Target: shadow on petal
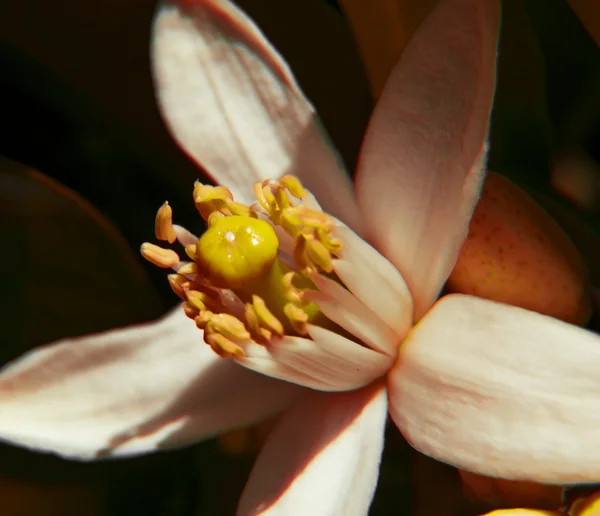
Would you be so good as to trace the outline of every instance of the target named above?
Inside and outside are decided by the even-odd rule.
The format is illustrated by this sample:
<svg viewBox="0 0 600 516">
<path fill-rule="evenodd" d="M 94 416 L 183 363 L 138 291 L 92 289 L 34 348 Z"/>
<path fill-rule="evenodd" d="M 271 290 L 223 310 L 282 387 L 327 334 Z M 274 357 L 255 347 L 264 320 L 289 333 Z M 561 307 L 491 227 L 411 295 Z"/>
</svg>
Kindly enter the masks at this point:
<svg viewBox="0 0 600 516">
<path fill-rule="evenodd" d="M 385 424 L 387 417 L 387 398 L 385 389 L 379 382 L 359 390 L 341 393 L 312 393 L 284 415 L 273 431 L 258 458 L 240 502 L 237 515 L 264 514 L 343 514 L 347 516 L 367 514 L 378 478 Z"/>
</svg>

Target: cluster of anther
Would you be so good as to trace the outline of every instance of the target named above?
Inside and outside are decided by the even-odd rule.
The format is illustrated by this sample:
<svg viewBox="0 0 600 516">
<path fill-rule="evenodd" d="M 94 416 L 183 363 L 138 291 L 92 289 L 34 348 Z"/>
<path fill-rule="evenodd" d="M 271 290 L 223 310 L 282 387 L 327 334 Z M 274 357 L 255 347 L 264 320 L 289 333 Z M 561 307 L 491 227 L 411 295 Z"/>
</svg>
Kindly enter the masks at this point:
<svg viewBox="0 0 600 516">
<path fill-rule="evenodd" d="M 173 291 L 184 300 L 184 311 L 204 332 L 204 339 L 220 356 L 244 356 L 244 344 L 250 341 L 266 343 L 275 335 L 281 336 L 285 333 L 306 334 L 306 325 L 320 312 L 314 304 L 304 299 L 303 291 L 315 289 L 309 276 L 320 271 L 331 273 L 333 269 L 332 256 L 340 251 L 342 244 L 331 235 L 336 222 L 324 212 L 305 206 L 301 201 L 307 194 L 297 177 L 285 176 L 276 182 L 266 181 L 256 184 L 254 189 L 258 202 L 250 207 L 234 201 L 232 193 L 223 186 L 215 187 L 196 183 L 194 187 L 194 203 L 209 229 L 194 243 L 188 242 L 184 249 L 191 262 L 182 262 L 175 251 L 147 243 L 142 245 L 142 256 L 157 266 L 177 270 L 168 277 Z M 172 244 L 184 230 L 173 225 L 171 208 L 166 202 L 158 211 L 156 219 L 156 237 Z M 272 225 L 281 226 L 293 239 L 292 257 L 297 270 L 291 270 L 278 259 L 279 241 Z"/>
<path fill-rule="evenodd" d="M 294 203 L 291 197 L 302 200 L 307 194 L 296 176 L 284 176 L 276 183 L 265 181 L 255 184 L 254 192 L 259 203 L 273 224 L 282 226 L 285 230 L 294 240 L 293 258 L 298 271 L 306 275 L 315 272 L 319 269 L 327 273 L 331 273 L 333 269 L 332 256 L 340 252 L 342 244 L 332 236 L 335 223 L 329 215 L 301 204 Z"/>
</svg>

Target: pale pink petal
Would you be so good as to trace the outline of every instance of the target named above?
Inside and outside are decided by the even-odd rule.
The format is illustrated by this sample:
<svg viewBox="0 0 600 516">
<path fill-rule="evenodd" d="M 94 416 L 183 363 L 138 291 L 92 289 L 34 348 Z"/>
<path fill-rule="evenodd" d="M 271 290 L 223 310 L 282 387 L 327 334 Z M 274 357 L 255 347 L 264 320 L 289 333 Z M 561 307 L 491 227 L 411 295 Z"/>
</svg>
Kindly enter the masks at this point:
<svg viewBox="0 0 600 516">
<path fill-rule="evenodd" d="M 411 289 L 417 320 L 434 301 L 458 257 L 479 192 L 485 169 L 485 145 L 495 83 L 495 65 L 499 10 L 499 0 L 441 0 L 415 33 L 390 76 L 370 123 L 358 165 L 357 197 L 375 246 L 399 269 Z"/>
<path fill-rule="evenodd" d="M 346 393 L 317 393 L 304 397 L 298 405 L 284 415 L 273 431 L 258 458 L 242 496 L 238 510 L 238 516 L 264 515 L 273 516 L 362 516 L 367 514 L 377 482 L 387 413 L 387 400 L 384 387 L 379 384 Z"/>
<path fill-rule="evenodd" d="M 404 279 L 395 267 L 369 244 L 347 227 L 341 225 L 336 228 L 335 235 L 342 243 L 343 247 L 338 259 L 334 261 L 334 270 L 343 283 L 360 301 L 374 312 L 397 334 L 403 338 L 412 323 L 413 307 L 411 295 Z"/>
<path fill-rule="evenodd" d="M 177 241 L 184 247 L 188 245 L 194 245 L 198 242 L 198 237 L 185 228 L 181 226 L 173 224 L 177 239 Z"/>
<path fill-rule="evenodd" d="M 152 64 L 160 107 L 175 139 L 216 181 L 230 188 L 238 200 L 250 203 L 253 199 L 251 186 L 254 182 L 295 173 L 316 196 L 326 209 L 356 228 L 360 221 L 354 203 L 352 187 L 339 156 L 333 148 L 312 107 L 300 90 L 287 65 L 251 20 L 227 0 L 173 0 L 161 6 L 155 19 L 152 46 L 153 57 Z"/>
<path fill-rule="evenodd" d="M 253 343 L 246 346 L 246 350 L 247 356 L 235 359 L 240 365 L 251 370 L 269 377 L 285 381 L 290 383 L 307 387 L 311 389 L 323 391 L 337 391 L 328 383 L 324 382 L 297 369 L 290 367 L 275 360 L 270 353 L 263 346 Z"/>
<path fill-rule="evenodd" d="M 364 386 L 385 375 L 393 363 L 393 359 L 389 356 L 367 348 L 329 330 L 308 324 L 308 333 L 313 340 L 301 337 L 287 336 L 281 339 L 275 339 L 264 347 L 255 344 L 245 345 L 246 357 L 235 359 L 242 365 L 266 375 L 281 379 L 318 390 L 335 391 L 351 390 Z"/>
<path fill-rule="evenodd" d="M 178 307 L 170 314 L 157 322 L 58 342 L 38 349 L 9 365 L 0 374 L 0 439 L 20 445 L 69 457 L 87 459 L 104 454 L 126 455 L 146 452 L 160 447 L 182 445 L 216 434 L 225 429 L 261 420 L 286 406 L 301 390 L 295 386 L 256 374 L 241 367 L 232 361 L 219 358 L 202 340 L 202 334 Z"/>
<path fill-rule="evenodd" d="M 490 476 L 557 484 L 598 481 L 600 474 L 600 336 L 558 320 L 519 308 L 469 296 L 453 295 L 442 298 L 414 329 L 400 349 L 399 359 L 389 376 L 390 412 L 397 426 L 412 445 L 428 455 L 466 470 Z"/>
<path fill-rule="evenodd" d="M 335 281 L 315 273 L 311 278 L 320 291 L 305 291 L 304 298 L 315 303 L 327 318 L 334 322 L 353 335 L 373 350 L 395 357 L 397 349 L 403 336 L 397 333 L 374 312 L 351 293 Z M 400 306 L 398 311 L 401 318 Z"/>
</svg>

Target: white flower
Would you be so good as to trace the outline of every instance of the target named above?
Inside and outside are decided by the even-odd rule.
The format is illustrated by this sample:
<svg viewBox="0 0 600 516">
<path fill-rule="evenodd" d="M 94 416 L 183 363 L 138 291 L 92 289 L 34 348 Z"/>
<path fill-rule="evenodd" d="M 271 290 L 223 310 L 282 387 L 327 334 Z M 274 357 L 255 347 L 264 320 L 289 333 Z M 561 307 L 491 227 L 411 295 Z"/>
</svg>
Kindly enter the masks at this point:
<svg viewBox="0 0 600 516">
<path fill-rule="evenodd" d="M 508 478 L 555 482 L 596 480 L 600 472 L 600 435 L 596 430 L 600 412 L 600 338 L 590 333 L 533 312 L 469 296 L 452 295 L 435 302 L 456 261 L 484 178 L 487 130 L 495 81 L 498 1 L 441 0 L 413 37 L 392 73 L 371 120 L 360 156 L 355 191 L 310 107 L 285 64 L 254 25 L 227 0 L 182 1 L 162 5 L 155 20 L 153 45 L 158 97 L 171 131 L 183 148 L 244 206 L 253 203 L 252 185 L 269 177 L 276 189 L 286 174 L 297 175 L 325 209 L 343 223 L 327 217 L 331 238 L 341 241 L 341 249 L 328 249 L 337 281 L 313 269 L 311 277 L 319 289 L 308 295 L 339 331 L 327 324 L 306 326 L 307 335 L 296 332 L 257 343 L 241 330 L 229 339 L 242 350 L 241 354 L 206 337 L 225 359 L 204 343 L 201 330 L 179 308 L 155 323 L 49 344 L 8 365 L 0 375 L 0 437 L 14 443 L 79 459 L 136 454 L 195 441 L 284 412 L 259 456 L 240 502 L 239 514 L 366 515 L 376 484 L 388 410 L 401 432 L 421 451 L 467 470 Z M 290 244 L 280 232 L 278 252 L 290 253 Z M 176 234 L 184 244 L 197 241 L 180 227 Z M 167 266 L 178 261 L 168 254 L 162 260 Z M 225 337 L 231 328 L 209 331 Z M 230 313 L 240 301 L 232 295 Z"/>
</svg>

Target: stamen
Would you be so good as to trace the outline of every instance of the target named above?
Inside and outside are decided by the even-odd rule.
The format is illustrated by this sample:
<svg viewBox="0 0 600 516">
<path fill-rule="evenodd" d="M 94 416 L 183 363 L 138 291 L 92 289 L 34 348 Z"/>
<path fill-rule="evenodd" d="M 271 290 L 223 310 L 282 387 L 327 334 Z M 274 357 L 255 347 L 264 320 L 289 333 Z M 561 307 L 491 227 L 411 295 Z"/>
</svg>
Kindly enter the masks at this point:
<svg viewBox="0 0 600 516">
<path fill-rule="evenodd" d="M 298 270 L 304 275 L 309 276 L 316 271 L 316 269 L 309 259 L 306 250 L 308 243 L 308 237 L 301 232 L 296 239 L 293 251 L 293 256 L 294 262 Z"/>
<path fill-rule="evenodd" d="M 267 307 L 264 300 L 260 297 L 256 295 L 253 295 L 251 305 L 259 320 L 261 326 L 266 328 L 270 331 L 280 336 L 284 334 L 284 329 L 282 324 L 272 313 Z"/>
<path fill-rule="evenodd" d="M 287 303 L 284 307 L 284 312 L 293 328 L 301 335 L 306 334 L 306 326 L 308 322 L 309 318 L 307 313 L 302 309 L 296 305 L 292 303 Z"/>
<path fill-rule="evenodd" d="M 330 252 L 322 242 L 313 238 L 310 238 L 307 243 L 306 250 L 307 257 L 311 260 L 312 264 L 327 273 L 331 273 L 333 270 L 333 264 Z"/>
<path fill-rule="evenodd" d="M 285 296 L 288 301 L 298 305 L 303 303 L 302 295 L 302 291 L 293 285 L 293 280 L 297 273 L 290 271 L 283 276 L 282 281 Z"/>
<path fill-rule="evenodd" d="M 246 303 L 245 310 L 244 319 L 246 323 L 246 326 L 255 342 L 262 343 L 268 341 L 272 337 L 272 332 L 265 328 L 261 327 L 261 322 L 256 311 L 251 303 Z"/>
<path fill-rule="evenodd" d="M 300 181 L 296 176 L 286 175 L 281 177 L 279 181 L 281 185 L 289 191 L 291 195 L 299 199 L 304 198 L 307 194 Z"/>
<path fill-rule="evenodd" d="M 193 194 L 195 205 L 202 218 L 207 221 L 212 213 L 217 212 L 227 216 L 232 214 L 229 208 L 229 203 L 233 201 L 233 195 L 226 187 L 222 186 L 215 187 L 208 185 L 203 185 L 196 181 Z"/>
<path fill-rule="evenodd" d="M 220 333 L 211 333 L 205 332 L 204 338 L 206 343 L 210 345 L 213 350 L 219 355 L 224 358 L 228 358 L 232 356 L 235 356 L 239 358 L 245 356 L 243 348 Z"/>
<path fill-rule="evenodd" d="M 195 308 L 200 312 L 207 310 L 206 302 L 207 298 L 206 294 L 202 292 L 194 290 L 189 290 L 187 293 L 187 299 L 190 305 Z"/>
<path fill-rule="evenodd" d="M 246 329 L 242 321 L 229 314 L 223 313 L 213 314 L 206 328 L 208 328 L 221 334 L 230 339 L 234 339 L 243 341 L 247 341 L 251 339 L 250 334 Z"/>
<path fill-rule="evenodd" d="M 162 248 L 154 244 L 148 243 L 144 243 L 141 247 L 141 253 L 144 258 L 154 265 L 163 268 L 171 268 L 180 261 L 178 254 L 172 250 Z"/>
<path fill-rule="evenodd" d="M 177 274 L 168 274 L 168 280 L 173 291 L 182 299 L 186 299 L 185 287 L 184 286 L 185 284 L 189 284 L 189 281 L 184 277 Z"/>
<path fill-rule="evenodd" d="M 258 202 L 267 213 L 269 219 L 273 224 L 281 226 L 294 240 L 293 257 L 296 266 L 301 273 L 308 275 L 320 270 L 330 274 L 333 270 L 333 262 L 332 255 L 338 254 L 341 250 L 341 242 L 332 236 L 336 223 L 328 214 L 301 204 L 295 205 L 290 196 L 301 199 L 307 195 L 298 178 L 291 176 L 285 176 L 276 183 L 265 181 L 255 184 L 254 189 Z"/>
<path fill-rule="evenodd" d="M 207 222 L 207 226 L 210 227 L 226 216 L 222 213 L 218 211 L 213 211 L 208 217 L 206 221 Z"/>
<path fill-rule="evenodd" d="M 286 333 L 307 335 L 307 324 L 329 324 L 315 303 L 304 294 L 317 288 L 309 276 L 319 272 L 332 273 L 334 256 L 341 251 L 341 242 L 334 237 L 335 220 L 325 213 L 302 204 L 309 194 L 296 177 L 288 175 L 275 182 L 267 180 L 254 184 L 257 202 L 249 206 L 234 201 L 231 191 L 221 185 L 216 187 L 195 182 L 193 196 L 197 210 L 208 225 L 206 232 L 196 241 L 191 233 L 173 225 L 171 208 L 166 202 L 157 213 L 156 224 L 157 238 L 173 243 L 178 236 L 191 262 L 181 262 L 178 253 L 147 243 L 142 246 L 142 254 L 154 264 L 164 268 L 173 267 L 178 272 L 167 277 L 175 293 L 184 300 L 183 310 L 204 333 L 204 341 L 222 357 L 243 357 L 245 342 L 267 343 L 275 335 L 282 336 Z M 292 255 L 296 270 L 291 270 L 278 258 L 279 240 L 273 226 L 280 226 L 294 241 Z M 222 301 L 228 293 L 237 300 L 235 316 L 232 312 L 232 305 Z M 267 215 L 269 222 L 259 218 L 259 213 Z"/>
<path fill-rule="evenodd" d="M 190 303 L 188 302 L 187 302 L 183 304 L 183 309 L 186 316 L 191 319 L 195 319 L 200 313 L 200 311 Z"/>
<path fill-rule="evenodd" d="M 196 255 L 196 244 L 190 244 L 185 246 L 185 250 L 186 254 L 191 260 L 195 261 Z"/>
<path fill-rule="evenodd" d="M 194 275 L 198 273 L 198 268 L 196 264 L 197 263 L 187 262 L 182 265 L 177 271 L 180 275 L 186 276 L 190 276 Z"/>
<path fill-rule="evenodd" d="M 175 241 L 177 237 L 176 232 L 173 226 L 172 217 L 172 210 L 168 202 L 165 202 L 158 211 L 155 220 L 155 233 L 158 240 L 166 241 L 171 244 Z"/>
</svg>

